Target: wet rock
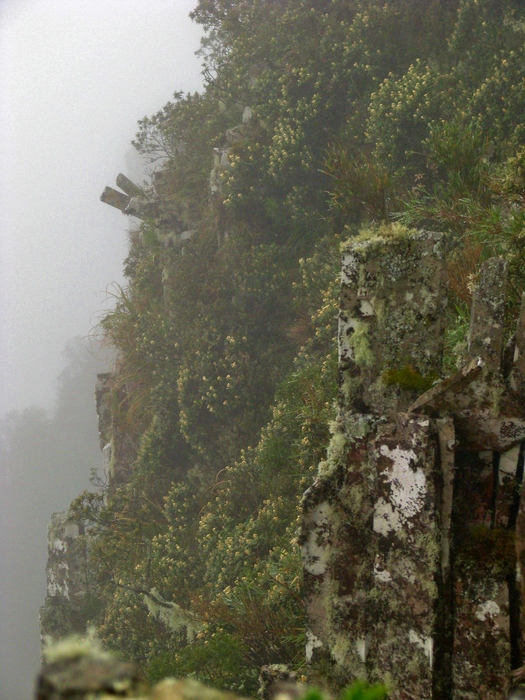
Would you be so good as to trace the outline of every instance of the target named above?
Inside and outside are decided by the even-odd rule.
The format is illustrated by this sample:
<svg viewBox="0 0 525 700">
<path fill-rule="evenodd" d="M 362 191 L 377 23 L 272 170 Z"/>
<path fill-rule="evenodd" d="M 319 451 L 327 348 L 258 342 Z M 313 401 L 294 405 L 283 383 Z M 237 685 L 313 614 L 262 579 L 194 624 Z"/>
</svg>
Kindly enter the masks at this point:
<svg viewBox="0 0 525 700">
<path fill-rule="evenodd" d="M 153 700 L 245 700 L 241 697 L 233 693 L 218 690 L 211 688 L 197 681 L 190 679 L 181 680 L 167 679 L 154 686 L 149 697 Z"/>
<path fill-rule="evenodd" d="M 297 684 L 297 675 L 285 665 L 281 664 L 269 664 L 261 667 L 259 677 L 259 685 L 258 696 L 264 700 L 270 700 L 279 696 L 280 700 L 285 700 L 285 697 L 292 700 L 304 693 L 304 687 Z"/>
<path fill-rule="evenodd" d="M 504 369 L 502 363 L 506 262 L 494 258 L 483 265 L 473 303 L 468 348 L 464 367 L 450 378 L 439 382 L 446 301 L 446 270 L 443 238 L 437 234 L 409 231 L 396 226 L 376 229 L 350 242 L 344 251 L 339 332 L 340 390 L 337 415 L 326 460 L 320 464 L 318 478 L 304 495 L 301 537 L 307 617 L 307 661 L 323 668 L 338 686 L 359 677 L 390 684 L 392 699 L 503 698 L 508 689 L 511 666 L 519 664 L 521 643 L 519 589 L 516 579 L 513 528 L 518 521 L 517 555 L 525 578 L 525 505 L 518 510 L 525 452 L 525 301 Z"/>
<path fill-rule="evenodd" d="M 41 639 L 58 639 L 76 632 L 84 631 L 86 621 L 83 614 L 83 604 L 86 593 L 85 558 L 84 545 L 82 540 L 83 526 L 81 522 L 71 519 L 66 512 L 53 513 L 48 530 L 48 559 L 46 568 L 47 592 L 45 604 L 40 610 L 40 623 Z"/>
<path fill-rule="evenodd" d="M 136 694 L 140 687 L 140 679 L 138 671 L 132 664 L 122 662 L 108 657 L 78 654 L 78 656 L 61 658 L 44 665 L 37 680 L 36 693 L 36 700 L 79 700 L 106 695 L 112 696 L 129 697 Z"/>
</svg>

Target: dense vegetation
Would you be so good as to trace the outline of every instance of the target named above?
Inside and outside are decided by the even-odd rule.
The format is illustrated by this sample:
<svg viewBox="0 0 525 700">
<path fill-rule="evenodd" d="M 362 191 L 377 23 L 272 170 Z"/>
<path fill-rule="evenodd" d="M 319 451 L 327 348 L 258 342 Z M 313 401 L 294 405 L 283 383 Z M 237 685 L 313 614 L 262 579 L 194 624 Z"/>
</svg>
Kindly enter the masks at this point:
<svg viewBox="0 0 525 700">
<path fill-rule="evenodd" d="M 304 630 L 299 551 L 296 542 L 300 500 L 326 451 L 337 390 L 335 343 L 340 242 L 365 226 L 391 221 L 449 232 L 452 297 L 444 371 L 454 368 L 454 353 L 464 340 L 472 285 L 481 260 L 496 253 L 508 257 L 511 269 L 510 319 L 523 289 L 525 164 L 525 9 L 519 0 L 237 0 L 200 0 L 192 16 L 207 30 L 202 51 L 207 86 L 201 95 L 178 95 L 156 115 L 140 121 L 135 147 L 163 173 L 154 180 L 160 213 L 133 232 L 126 267 L 128 287 L 116 290 L 116 308 L 102 320 L 99 331 L 118 351 L 114 409 L 137 451 L 127 484 L 80 496 L 72 508 L 87 521 L 92 584 L 98 606 L 90 615 L 104 643 L 140 663 L 152 681 L 168 674 L 192 675 L 215 685 L 253 694 L 260 665 L 284 662 L 302 671 Z M 192 230 L 194 235 L 181 246 L 173 235 Z M 211 180 L 210 175 L 213 149 L 219 149 Z"/>
</svg>

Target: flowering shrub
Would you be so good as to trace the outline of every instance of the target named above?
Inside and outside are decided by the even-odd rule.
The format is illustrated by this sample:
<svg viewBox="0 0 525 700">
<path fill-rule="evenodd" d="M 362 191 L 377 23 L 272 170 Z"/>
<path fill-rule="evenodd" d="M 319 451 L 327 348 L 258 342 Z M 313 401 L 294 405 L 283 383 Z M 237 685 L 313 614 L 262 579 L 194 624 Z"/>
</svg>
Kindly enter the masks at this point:
<svg viewBox="0 0 525 700">
<path fill-rule="evenodd" d="M 221 687 L 254 693 L 260 665 L 283 662 L 304 673 L 304 609 L 301 593 L 301 563 L 296 539 L 300 499 L 326 455 L 337 392 L 336 324 L 341 235 L 356 235 L 359 226 L 391 219 L 448 232 L 450 238 L 451 290 L 445 369 L 450 372 L 466 332 L 471 288 L 481 261 L 491 254 L 506 255 L 511 267 L 510 320 L 521 295 L 525 232 L 523 122 L 525 92 L 523 44 L 525 9 L 513 0 L 458 0 L 454 2 L 403 0 L 381 3 L 371 0 L 199 0 L 193 15 L 208 30 L 202 51 L 207 83 L 203 95 L 180 95 L 152 117 L 141 120 L 135 144 L 142 154 L 163 168 L 153 180 L 154 209 L 133 239 L 125 268 L 129 286 L 116 290 L 116 307 L 100 321 L 102 336 L 117 350 L 113 421 L 130 446 L 121 459 L 126 477 L 114 488 L 80 496 L 71 507 L 85 520 L 91 579 L 99 601 L 92 615 L 104 643 L 140 663 L 151 680 L 167 674 L 189 674 Z M 360 684 L 343 698 L 383 698 L 384 690 Z M 214 165 L 214 147 L 225 161 Z M 212 165 L 214 192 L 209 192 Z"/>
</svg>

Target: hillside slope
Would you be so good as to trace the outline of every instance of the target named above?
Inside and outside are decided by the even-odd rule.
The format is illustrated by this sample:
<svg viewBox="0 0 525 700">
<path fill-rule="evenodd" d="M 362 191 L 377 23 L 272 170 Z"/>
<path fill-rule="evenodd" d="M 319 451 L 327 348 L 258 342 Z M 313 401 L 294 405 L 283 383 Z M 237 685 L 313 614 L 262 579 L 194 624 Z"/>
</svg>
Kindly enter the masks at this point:
<svg viewBox="0 0 525 700">
<path fill-rule="evenodd" d="M 300 559 L 296 541 L 299 501 L 326 453 L 337 388 L 335 343 L 340 243 L 363 227 L 393 221 L 448 232 L 452 295 L 446 343 L 445 370 L 450 370 L 466 333 L 472 283 L 483 259 L 497 252 L 510 260 L 512 290 L 508 312 L 510 325 L 523 289 L 525 150 L 522 116 L 525 108 L 525 9 L 515 0 L 395 0 L 387 5 L 373 0 L 200 0 L 193 16 L 208 31 L 202 49 L 207 85 L 202 95 L 178 95 L 156 115 L 141 120 L 135 146 L 157 169 L 148 196 L 153 204 L 132 236 L 125 268 L 129 286 L 115 290 L 117 307 L 100 322 L 100 334 L 119 351 L 111 390 L 113 425 L 128 447 L 111 466 L 113 477 L 98 492 L 81 494 L 71 509 L 86 521 L 92 607 L 85 612 L 107 646 L 140 663 L 150 679 L 191 674 L 217 686 L 253 694 L 260 665 L 285 662 L 300 671 L 304 665 L 304 630 Z"/>
</svg>

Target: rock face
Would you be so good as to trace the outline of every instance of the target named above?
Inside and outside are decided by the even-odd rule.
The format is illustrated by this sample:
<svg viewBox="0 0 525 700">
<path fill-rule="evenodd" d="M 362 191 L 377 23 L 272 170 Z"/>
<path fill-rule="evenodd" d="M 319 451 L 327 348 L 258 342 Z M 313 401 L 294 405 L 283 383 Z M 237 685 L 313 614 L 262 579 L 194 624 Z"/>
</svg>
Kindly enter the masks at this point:
<svg viewBox="0 0 525 700">
<path fill-rule="evenodd" d="M 66 511 L 53 514 L 48 529 L 48 560 L 46 569 L 47 585 L 47 594 L 44 606 L 40 610 L 41 640 L 50 639 L 56 641 L 74 633 L 85 633 L 87 621 L 93 616 L 97 602 L 88 583 L 88 564 L 83 522 L 73 519 Z M 97 375 L 95 394 L 100 443 L 108 485 L 108 493 L 112 495 L 118 486 L 126 483 L 132 463 L 136 455 L 136 445 L 127 425 L 119 417 L 118 411 L 113 411 L 113 406 L 123 399 L 122 390 L 118 391 L 114 388 L 114 376 L 110 372 Z"/>
<path fill-rule="evenodd" d="M 98 418 L 98 426 L 101 450 L 103 457 L 104 470 L 108 480 L 108 493 L 112 494 L 118 486 L 126 483 L 129 477 L 131 466 L 136 456 L 137 445 L 126 423 L 120 416 L 118 411 L 113 410 L 112 406 L 117 405 L 125 400 L 125 389 L 115 389 L 115 376 L 111 373 L 102 373 L 97 375 L 97 380 L 95 388 L 96 407 Z"/>
<path fill-rule="evenodd" d="M 392 700 L 501 699 L 508 689 L 511 670 L 523 664 L 518 567 L 525 586 L 525 497 L 521 497 L 525 454 L 525 295 L 515 334 L 505 348 L 503 327 L 506 298 L 506 262 L 490 259 L 482 267 L 473 302 L 468 345 L 459 371 L 440 381 L 447 301 L 445 238 L 440 234 L 390 226 L 356 238 L 344 249 L 339 330 L 340 404 L 327 459 L 319 465 L 319 476 L 304 496 L 301 538 L 307 618 L 307 660 L 340 686 L 358 677 L 390 684 Z M 82 525 L 57 512 L 49 527 L 48 595 L 41 611 L 41 635 L 57 638 L 85 629 L 86 578 Z M 106 459 L 109 493 L 127 481 L 136 450 L 132 434 L 112 408 L 125 399 L 110 373 L 97 377 L 96 398 L 101 447 Z M 73 676 L 102 678 L 100 688 L 74 689 L 57 660 L 44 668 L 38 698 L 80 697 L 84 694 L 128 694 L 104 684 L 104 661 L 91 671 L 78 667 Z M 181 617 L 179 607 L 164 602 L 153 589 L 146 596 L 155 614 Z M 153 693 L 160 697 L 192 695 L 191 685 L 161 686 Z M 280 667 L 268 667 L 268 689 Z M 128 668 L 124 673 L 134 689 L 134 673 Z"/>
<path fill-rule="evenodd" d="M 86 555 L 84 549 L 82 524 L 70 519 L 65 512 L 53 513 L 48 530 L 48 560 L 46 569 L 47 585 L 47 594 L 45 604 L 40 610 L 41 638 L 58 639 L 74 632 L 83 632 L 85 628 L 84 604 L 86 592 Z"/>
<path fill-rule="evenodd" d="M 35 700 L 100 700 L 118 697 L 125 698 L 142 698 L 142 700 L 246 700 L 232 693 L 212 689 L 194 680 L 181 680 L 167 679 L 150 688 L 142 679 L 138 669 L 135 665 L 123 662 L 102 651 L 95 640 L 74 635 L 47 649 L 45 656 L 45 660 L 36 681 Z M 296 696 L 284 693 L 283 700 L 296 700 Z"/>
<path fill-rule="evenodd" d="M 111 658 L 99 658 L 82 655 L 76 657 L 60 659 L 46 664 L 38 678 L 36 692 L 36 700 L 59 700 L 66 698 L 73 700 L 81 700 L 88 697 L 93 698 L 110 695 L 115 696 L 132 696 L 139 687 L 139 677 L 137 669 L 131 664 L 122 662 Z"/>
<path fill-rule="evenodd" d="M 308 622 L 307 657 L 312 662 L 321 662 L 339 684 L 357 677 L 390 682 L 393 698 L 503 698 L 511 669 L 520 664 L 519 592 L 516 585 L 513 529 L 516 523 L 523 470 L 515 448 L 524 438 L 525 401 L 521 364 L 521 320 L 513 360 L 505 370 L 501 370 L 506 269 L 503 260 L 489 260 L 483 267 L 473 305 L 468 352 L 463 369 L 446 381 L 437 382 L 441 363 L 447 288 L 443 236 L 395 228 L 353 241 L 344 252 L 339 331 L 340 405 L 327 460 L 320 465 L 318 477 L 303 499 L 302 545 Z"/>
</svg>

